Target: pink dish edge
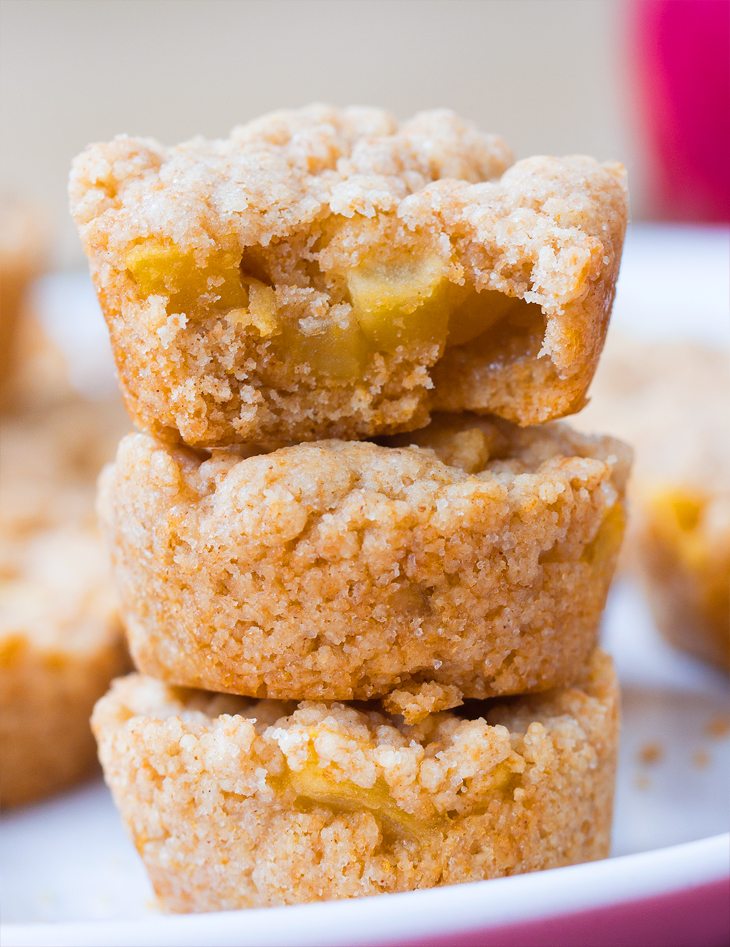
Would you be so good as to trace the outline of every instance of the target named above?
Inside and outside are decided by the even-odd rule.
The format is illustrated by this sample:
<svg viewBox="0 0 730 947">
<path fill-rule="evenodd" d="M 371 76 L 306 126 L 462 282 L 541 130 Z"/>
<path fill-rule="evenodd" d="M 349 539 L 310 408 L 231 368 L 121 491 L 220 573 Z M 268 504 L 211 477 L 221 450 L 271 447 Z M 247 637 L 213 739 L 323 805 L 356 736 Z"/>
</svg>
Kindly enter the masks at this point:
<svg viewBox="0 0 730 947">
<path fill-rule="evenodd" d="M 637 943 L 644 947 L 723 947 L 730 943 L 730 874 L 725 879 L 687 888 L 679 891 L 523 923 L 475 928 L 471 931 L 393 942 L 392 947 L 555 947 L 556 943 L 563 947 L 636 947 Z"/>
</svg>

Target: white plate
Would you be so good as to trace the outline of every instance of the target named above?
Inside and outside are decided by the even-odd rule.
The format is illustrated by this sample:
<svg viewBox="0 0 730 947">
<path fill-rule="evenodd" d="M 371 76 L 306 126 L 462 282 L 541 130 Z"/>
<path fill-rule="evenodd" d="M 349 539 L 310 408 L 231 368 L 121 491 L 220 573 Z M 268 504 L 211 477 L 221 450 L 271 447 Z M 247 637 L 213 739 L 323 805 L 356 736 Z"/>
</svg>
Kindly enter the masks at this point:
<svg viewBox="0 0 730 947">
<path fill-rule="evenodd" d="M 637 591 L 624 580 L 612 592 L 605 620 L 604 643 L 616 659 L 624 693 L 624 721 L 616 807 L 614 857 L 601 862 L 523 876 L 407 894 L 285 908 L 182 917 L 159 916 L 143 870 L 100 780 L 52 801 L 4 816 L 1 823 L 0 882 L 3 945 L 311 945 L 423 943 L 549 943 L 552 936 L 564 943 L 634 943 L 630 934 L 649 924 L 641 943 L 723 943 L 723 888 L 730 878 L 730 819 L 727 792 L 730 781 L 730 733 L 719 735 L 712 723 L 728 716 L 730 691 L 725 677 L 670 649 L 660 640 Z M 727 232 L 648 228 L 634 234 L 628 244 L 614 321 L 649 335 L 687 331 L 708 339 L 730 341 L 725 297 L 727 286 Z M 49 327 L 75 357 L 80 382 L 95 392 L 109 385 L 109 364 L 92 295 L 84 278 L 73 274 L 47 280 L 40 296 Z M 698 899 L 685 911 L 683 897 L 696 895 Z M 609 907 L 623 909 L 617 914 L 600 914 Z M 691 934 L 681 924 L 692 919 Z M 630 913 L 638 903 L 643 914 Z"/>
</svg>

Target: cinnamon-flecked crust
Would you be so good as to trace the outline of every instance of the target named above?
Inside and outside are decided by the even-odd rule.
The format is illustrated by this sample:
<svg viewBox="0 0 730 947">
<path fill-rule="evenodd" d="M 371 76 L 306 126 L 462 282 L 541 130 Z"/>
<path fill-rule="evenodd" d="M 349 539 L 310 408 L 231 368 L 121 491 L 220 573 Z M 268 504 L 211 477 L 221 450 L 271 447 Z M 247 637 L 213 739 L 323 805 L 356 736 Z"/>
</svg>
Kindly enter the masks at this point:
<svg viewBox="0 0 730 947">
<path fill-rule="evenodd" d="M 399 125 L 391 115 L 376 109 L 314 107 L 275 113 L 236 129 L 223 141 L 194 140 L 171 149 L 152 141 L 123 137 L 88 148 L 74 163 L 70 186 L 71 203 L 109 329 L 127 405 L 136 425 L 164 440 L 209 448 L 253 441 L 270 446 L 329 437 L 353 439 L 411 430 L 425 425 L 432 410 L 492 412 L 526 426 L 579 410 L 603 344 L 613 298 L 627 215 L 626 183 L 623 167 L 583 157 L 535 157 L 514 164 L 506 144 L 446 110 L 422 113 Z M 348 306 L 337 277 L 387 246 L 404 247 L 411 257 L 439 257 L 454 281 L 535 303 L 544 313 L 527 329 L 508 322 L 474 341 L 452 348 L 422 344 L 372 356 L 357 383 L 312 375 L 306 367 L 275 352 L 269 341 L 217 314 L 170 314 L 161 295 L 142 298 L 124 260 L 131 247 L 151 237 L 205 257 L 214 247 L 242 254 L 249 247 L 263 248 L 280 310 L 290 319 L 320 320 L 336 306 Z M 338 237 L 326 242 L 334 226 Z"/>
<path fill-rule="evenodd" d="M 623 529 L 623 499 L 630 454 L 618 440 L 580 436 L 561 423 L 528 429 L 467 415 L 439 417 L 426 430 L 385 443 L 327 441 L 300 445 L 246 458 L 231 450 L 200 455 L 186 449 L 170 449 L 144 434 L 129 435 L 100 480 L 99 510 L 133 657 L 140 670 L 172 683 L 251 696 L 291 699 L 364 699 L 435 682 L 446 687 L 451 707 L 462 697 L 480 697 L 543 690 L 573 681 L 593 648 Z"/>
<path fill-rule="evenodd" d="M 70 398 L 66 401 L 0 419 L 0 622 L 0 745 L 2 752 L 0 802 L 4 808 L 29 803 L 70 786 L 93 773 L 97 767 L 95 746 L 89 723 L 92 707 L 116 676 L 128 670 L 129 663 L 106 557 L 95 527 L 94 488 L 96 471 L 113 450 L 115 424 L 121 422 L 111 409 Z"/>
<path fill-rule="evenodd" d="M 596 651 L 575 686 L 537 697 L 469 706 L 467 714 L 440 712 L 410 727 L 376 707 L 316 703 L 286 704 L 181 690 L 137 674 L 117 681 L 94 710 L 93 723 L 105 776 L 163 907 L 174 912 L 213 911 L 369 895 L 486 879 L 581 862 L 608 856 L 618 728 L 618 687 L 610 658 Z M 313 776 L 315 786 L 327 785 L 325 795 L 306 795 Z"/>
</svg>

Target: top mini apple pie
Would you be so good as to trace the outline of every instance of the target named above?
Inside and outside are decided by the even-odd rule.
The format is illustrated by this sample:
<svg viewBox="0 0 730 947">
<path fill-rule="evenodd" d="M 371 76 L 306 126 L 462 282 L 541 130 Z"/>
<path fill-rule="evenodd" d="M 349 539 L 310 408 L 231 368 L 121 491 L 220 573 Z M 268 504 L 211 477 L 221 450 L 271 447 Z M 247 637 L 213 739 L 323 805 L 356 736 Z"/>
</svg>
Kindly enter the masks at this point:
<svg viewBox="0 0 730 947">
<path fill-rule="evenodd" d="M 512 165 L 508 146 L 447 111 L 425 112 L 399 126 L 389 114 L 375 109 L 314 107 L 273 114 L 234 130 L 228 140 L 195 140 L 173 148 L 125 137 L 92 146 L 76 160 L 71 177 L 71 201 L 109 327 L 128 406 L 137 425 L 162 439 L 209 447 L 253 441 L 265 447 L 326 437 L 362 438 L 425 426 L 432 409 L 485 411 L 528 426 L 580 409 L 602 347 L 614 293 L 628 209 L 623 167 L 583 157 L 535 157 Z"/>
</svg>

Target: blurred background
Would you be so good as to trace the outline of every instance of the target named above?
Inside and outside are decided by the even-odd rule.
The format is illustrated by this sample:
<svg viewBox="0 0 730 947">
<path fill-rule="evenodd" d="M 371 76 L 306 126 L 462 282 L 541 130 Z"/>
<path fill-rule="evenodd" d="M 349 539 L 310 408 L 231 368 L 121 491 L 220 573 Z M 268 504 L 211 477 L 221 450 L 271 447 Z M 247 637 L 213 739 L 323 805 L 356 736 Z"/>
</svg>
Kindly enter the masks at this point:
<svg viewBox="0 0 730 947">
<path fill-rule="evenodd" d="M 232 126 L 272 109 L 320 101 L 381 105 L 404 117 L 419 109 L 446 105 L 507 138 L 517 155 L 581 152 L 624 161 L 630 170 L 633 219 L 727 220 L 728 97 L 728 0 L 332 0 L 4 0 L 0 6 L 0 99 L 5 146 L 0 152 L 0 190 L 19 192 L 39 202 L 51 217 L 60 264 L 81 263 L 81 250 L 67 215 L 65 191 L 69 162 L 87 143 L 123 132 L 174 143 L 197 134 L 223 137 Z M 665 182 L 667 165 L 674 166 L 674 187 Z"/>
</svg>

